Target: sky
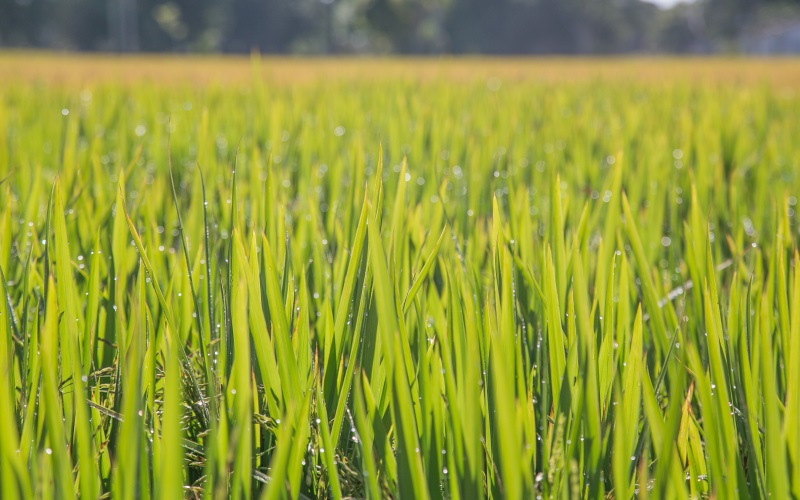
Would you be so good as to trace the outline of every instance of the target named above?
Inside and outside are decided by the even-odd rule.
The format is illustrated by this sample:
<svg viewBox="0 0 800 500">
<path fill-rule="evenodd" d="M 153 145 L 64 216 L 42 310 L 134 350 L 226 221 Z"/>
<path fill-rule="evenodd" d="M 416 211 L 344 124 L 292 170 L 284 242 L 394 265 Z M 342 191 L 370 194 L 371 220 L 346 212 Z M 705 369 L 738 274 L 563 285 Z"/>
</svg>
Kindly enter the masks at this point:
<svg viewBox="0 0 800 500">
<path fill-rule="evenodd" d="M 647 2 L 654 4 L 664 9 L 672 7 L 679 3 L 690 3 L 695 0 L 643 0 Z"/>
</svg>

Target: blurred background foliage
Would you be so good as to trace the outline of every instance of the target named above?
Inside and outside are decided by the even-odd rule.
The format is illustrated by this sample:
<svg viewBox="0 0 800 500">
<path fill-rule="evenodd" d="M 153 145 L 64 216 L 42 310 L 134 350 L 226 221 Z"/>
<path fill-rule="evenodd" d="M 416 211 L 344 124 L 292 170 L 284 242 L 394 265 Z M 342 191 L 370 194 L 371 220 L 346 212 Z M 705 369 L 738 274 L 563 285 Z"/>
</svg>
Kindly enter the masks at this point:
<svg viewBox="0 0 800 500">
<path fill-rule="evenodd" d="M 800 0 L 653 0 L 654 4 L 638 0 L 41 0 L 0 0 L 0 47 L 14 47 L 88 51 L 157 52 L 245 52 L 313 54 L 597 54 L 636 53 L 800 53 Z"/>
</svg>

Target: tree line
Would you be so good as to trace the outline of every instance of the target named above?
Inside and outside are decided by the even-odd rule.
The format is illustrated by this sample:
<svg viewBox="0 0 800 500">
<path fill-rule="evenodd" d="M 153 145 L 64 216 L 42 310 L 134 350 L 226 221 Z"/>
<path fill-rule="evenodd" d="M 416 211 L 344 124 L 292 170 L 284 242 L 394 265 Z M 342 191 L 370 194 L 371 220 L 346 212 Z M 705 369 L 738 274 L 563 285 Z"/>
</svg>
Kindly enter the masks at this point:
<svg viewBox="0 0 800 500">
<path fill-rule="evenodd" d="M 738 38 L 778 19 L 797 18 L 799 0 L 696 0 L 664 9 L 640 0 L 63 0 L 0 0 L 0 46 L 92 51 L 244 52 L 318 54 L 398 53 L 405 54 L 601 54 L 648 52 L 707 52 L 736 50 Z"/>
</svg>

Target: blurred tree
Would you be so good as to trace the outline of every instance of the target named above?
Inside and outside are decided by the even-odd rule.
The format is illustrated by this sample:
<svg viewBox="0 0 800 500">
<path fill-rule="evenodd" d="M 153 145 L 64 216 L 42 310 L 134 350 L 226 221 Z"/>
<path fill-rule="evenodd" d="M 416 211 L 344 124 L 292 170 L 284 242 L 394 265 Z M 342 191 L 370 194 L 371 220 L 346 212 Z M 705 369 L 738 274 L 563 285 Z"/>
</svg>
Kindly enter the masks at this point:
<svg viewBox="0 0 800 500">
<path fill-rule="evenodd" d="M 447 19 L 447 27 L 451 49 L 456 52 L 531 54 L 554 53 L 570 54 L 583 53 L 609 53 L 644 50 L 644 34 L 656 14 L 656 7 L 636 0 L 595 0 L 588 2 L 581 0 L 458 0 Z"/>
<path fill-rule="evenodd" d="M 31 0 L 0 0 L 0 45 L 23 47 L 40 45 L 41 41 L 40 35 L 43 22 L 47 18 L 43 2 L 35 2 Z"/>
<path fill-rule="evenodd" d="M 107 48 L 108 30 L 106 3 L 102 0 L 64 0 L 57 2 L 38 0 L 0 0 L 0 44 L 12 46 L 33 47 L 49 47 L 79 50 L 95 50 L 99 48 Z"/>
<path fill-rule="evenodd" d="M 226 2 L 217 2 L 210 0 L 137 0 L 139 4 L 139 26 L 142 49 L 149 51 L 211 51 L 218 50 L 222 37 L 222 28 L 228 15 L 229 7 Z"/>
<path fill-rule="evenodd" d="M 230 0 L 228 13 L 229 17 L 224 30 L 221 48 L 226 51 L 241 52 L 247 52 L 254 48 L 266 53 L 280 53 L 289 51 L 293 42 L 297 39 L 307 35 L 310 28 L 313 24 L 311 20 L 302 15 L 301 2 L 290 0 Z"/>
<path fill-rule="evenodd" d="M 440 53 L 446 48 L 446 35 L 444 31 L 443 23 L 447 10 L 450 6 L 451 2 L 447 0 L 375 0 L 369 2 L 364 11 L 367 22 L 375 34 L 383 37 L 390 41 L 392 50 L 403 53 Z"/>
<path fill-rule="evenodd" d="M 138 7 L 137 0 L 117 0 L 109 6 L 109 30 L 117 50 L 121 52 L 134 52 L 139 50 L 139 30 Z"/>
</svg>

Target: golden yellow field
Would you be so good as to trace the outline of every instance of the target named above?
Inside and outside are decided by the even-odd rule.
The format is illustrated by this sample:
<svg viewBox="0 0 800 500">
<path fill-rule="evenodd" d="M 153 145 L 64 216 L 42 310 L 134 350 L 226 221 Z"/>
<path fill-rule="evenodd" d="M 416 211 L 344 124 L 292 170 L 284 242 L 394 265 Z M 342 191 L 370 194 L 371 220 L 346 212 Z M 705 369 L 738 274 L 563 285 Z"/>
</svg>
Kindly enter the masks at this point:
<svg viewBox="0 0 800 500">
<path fill-rule="evenodd" d="M 800 88 L 800 60 L 791 58 L 770 58 L 756 59 L 699 57 L 694 58 L 644 57 L 596 58 L 390 58 L 289 58 L 260 56 L 261 77 L 268 82 L 279 84 L 294 84 L 335 80 L 364 82 L 400 79 L 414 81 L 439 80 L 465 82 L 495 77 L 508 80 L 552 83 L 575 82 L 597 79 L 606 81 L 675 82 L 730 84 L 737 83 L 773 85 L 785 89 Z M 19 51 L 0 53 L 0 82 L 43 82 L 59 85 L 92 85 L 102 82 L 130 83 L 135 82 L 211 84 L 250 84 L 253 77 L 253 65 L 249 57 L 241 56 L 159 55 L 79 55 Z"/>
</svg>

